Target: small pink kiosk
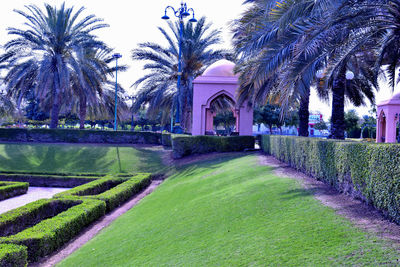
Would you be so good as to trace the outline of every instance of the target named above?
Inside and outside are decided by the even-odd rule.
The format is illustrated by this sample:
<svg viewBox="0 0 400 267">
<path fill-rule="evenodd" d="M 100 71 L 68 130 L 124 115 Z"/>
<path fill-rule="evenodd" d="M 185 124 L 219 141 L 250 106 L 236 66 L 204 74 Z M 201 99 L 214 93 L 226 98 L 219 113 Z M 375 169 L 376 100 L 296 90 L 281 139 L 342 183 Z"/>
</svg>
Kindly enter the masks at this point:
<svg viewBox="0 0 400 267">
<path fill-rule="evenodd" d="M 238 88 L 238 78 L 234 73 L 235 64 L 226 60 L 220 60 L 207 68 L 203 74 L 194 80 L 193 99 L 193 114 L 192 135 L 204 135 L 208 132 L 213 132 L 213 120 L 216 115 L 211 108 L 213 102 L 219 97 L 224 96 L 230 99 L 235 105 L 232 109 L 233 114 L 236 119 L 236 131 L 241 135 L 252 135 L 253 119 L 253 109 L 247 107 L 247 103 L 245 103 L 239 107 L 236 104 L 236 91 Z"/>
<path fill-rule="evenodd" d="M 376 143 L 397 143 L 396 137 L 397 127 L 399 122 L 400 110 L 400 93 L 396 93 L 391 99 L 382 102 L 377 105 L 377 128 Z"/>
</svg>

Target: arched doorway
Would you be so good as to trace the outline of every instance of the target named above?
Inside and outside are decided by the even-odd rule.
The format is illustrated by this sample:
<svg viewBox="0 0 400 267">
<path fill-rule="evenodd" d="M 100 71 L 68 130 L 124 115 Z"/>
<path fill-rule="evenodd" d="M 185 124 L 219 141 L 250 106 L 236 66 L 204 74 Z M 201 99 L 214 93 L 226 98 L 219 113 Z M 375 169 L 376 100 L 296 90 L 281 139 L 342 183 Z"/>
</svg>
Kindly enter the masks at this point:
<svg viewBox="0 0 400 267">
<path fill-rule="evenodd" d="M 239 133 L 238 128 L 239 130 L 239 110 L 235 109 L 236 102 L 228 95 L 223 92 L 221 92 L 216 96 L 211 97 L 207 102 L 208 103 L 206 110 L 207 115 L 205 125 L 206 132 L 204 133 L 207 135 L 238 135 Z"/>
<path fill-rule="evenodd" d="M 381 141 L 378 142 L 383 142 L 383 144 L 386 140 L 386 116 L 384 112 L 382 110 L 379 116 L 378 120 L 379 128 L 378 126 L 379 131 L 378 132 L 377 139 Z"/>
<path fill-rule="evenodd" d="M 231 111 L 236 119 L 235 124 L 235 134 L 242 135 L 252 135 L 253 117 L 253 110 L 248 108 L 246 103 L 238 108 L 236 101 L 236 91 L 238 87 L 238 77 L 233 74 L 234 63 L 224 60 L 215 63 L 208 68 L 203 75 L 194 80 L 193 101 L 193 108 L 192 131 L 192 135 L 202 135 L 214 133 L 214 118 L 217 114 L 215 111 L 215 106 L 223 100 L 231 103 Z"/>
</svg>

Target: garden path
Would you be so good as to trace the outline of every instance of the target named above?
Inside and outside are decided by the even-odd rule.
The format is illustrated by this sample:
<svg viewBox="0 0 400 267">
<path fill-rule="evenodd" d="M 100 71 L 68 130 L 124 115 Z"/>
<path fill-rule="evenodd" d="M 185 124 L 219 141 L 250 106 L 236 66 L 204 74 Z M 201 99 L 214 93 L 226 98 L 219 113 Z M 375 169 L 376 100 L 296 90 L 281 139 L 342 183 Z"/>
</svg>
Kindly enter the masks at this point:
<svg viewBox="0 0 400 267">
<path fill-rule="evenodd" d="M 8 199 L 1 201 L 0 202 L 0 214 L 4 213 L 11 210 L 25 205 L 40 199 L 51 198 L 56 194 L 71 189 L 69 188 L 59 188 L 37 187 L 29 187 L 27 193 L 23 195 L 18 196 Z"/>
<path fill-rule="evenodd" d="M 350 220 L 355 226 L 367 231 L 377 234 L 379 237 L 390 240 L 399 245 L 399 251 L 400 249 L 400 226 L 386 219 L 382 213 L 374 208 L 359 200 L 356 200 L 349 196 L 340 193 L 330 186 L 324 183 L 302 173 L 279 161 L 272 156 L 260 155 L 259 160 L 260 164 L 270 166 L 275 168 L 274 173 L 280 177 L 289 177 L 297 180 L 302 184 L 305 189 L 314 195 L 316 199 L 320 201 L 324 205 L 332 208 L 340 215 Z"/>
</svg>

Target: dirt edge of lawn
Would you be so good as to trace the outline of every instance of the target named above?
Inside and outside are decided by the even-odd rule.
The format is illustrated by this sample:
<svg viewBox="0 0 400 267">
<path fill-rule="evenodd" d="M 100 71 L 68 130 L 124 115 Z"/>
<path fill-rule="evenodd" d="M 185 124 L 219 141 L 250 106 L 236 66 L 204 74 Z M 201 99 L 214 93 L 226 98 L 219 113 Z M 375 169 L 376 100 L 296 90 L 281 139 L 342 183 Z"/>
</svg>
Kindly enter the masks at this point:
<svg viewBox="0 0 400 267">
<path fill-rule="evenodd" d="M 400 251 L 400 226 L 388 220 L 381 212 L 361 201 L 339 192 L 330 186 L 292 168 L 286 164 L 281 162 L 272 156 L 263 155 L 259 155 L 259 164 L 269 166 L 274 168 L 274 174 L 280 177 L 286 177 L 294 179 L 300 182 L 302 186 L 324 205 L 333 209 L 340 215 L 351 221 L 352 224 L 357 227 L 368 232 L 376 234 L 379 237 L 385 239 L 394 243 L 397 250 Z"/>
</svg>

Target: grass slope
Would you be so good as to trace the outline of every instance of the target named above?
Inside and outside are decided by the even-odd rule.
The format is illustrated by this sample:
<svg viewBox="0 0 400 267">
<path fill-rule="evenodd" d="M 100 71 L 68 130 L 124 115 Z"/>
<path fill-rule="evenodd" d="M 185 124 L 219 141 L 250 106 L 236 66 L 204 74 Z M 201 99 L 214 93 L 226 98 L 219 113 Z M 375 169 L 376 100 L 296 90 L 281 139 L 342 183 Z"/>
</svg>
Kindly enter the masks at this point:
<svg viewBox="0 0 400 267">
<path fill-rule="evenodd" d="M 332 209 L 323 206 L 308 193 L 294 180 L 274 176 L 271 168 L 257 165 L 257 155 L 243 155 L 239 157 L 221 158 L 217 160 L 194 164 L 178 169 L 177 173 L 164 182 L 154 193 L 147 197 L 137 206 L 121 217 L 82 248 L 61 263 L 60 266 L 202 266 L 287 265 L 313 266 L 334 265 L 366 265 L 395 264 L 399 255 L 390 245 L 351 226 L 348 221 L 336 215 Z"/>
<path fill-rule="evenodd" d="M 161 159 L 157 152 L 128 146 L 104 145 L 60 144 L 0 144 L 0 171 L 13 171 L 56 172 L 79 173 L 83 172 L 110 173 L 139 172 L 158 172 L 162 166 Z"/>
</svg>

